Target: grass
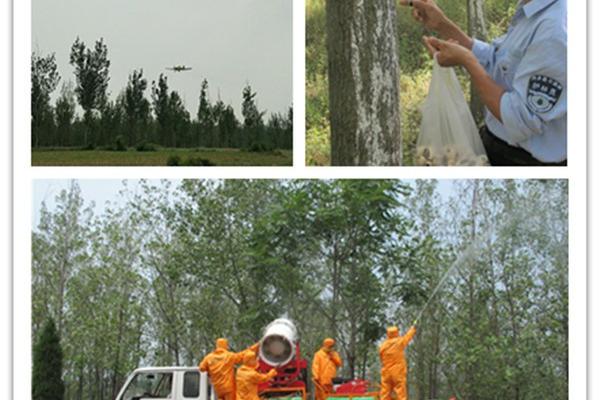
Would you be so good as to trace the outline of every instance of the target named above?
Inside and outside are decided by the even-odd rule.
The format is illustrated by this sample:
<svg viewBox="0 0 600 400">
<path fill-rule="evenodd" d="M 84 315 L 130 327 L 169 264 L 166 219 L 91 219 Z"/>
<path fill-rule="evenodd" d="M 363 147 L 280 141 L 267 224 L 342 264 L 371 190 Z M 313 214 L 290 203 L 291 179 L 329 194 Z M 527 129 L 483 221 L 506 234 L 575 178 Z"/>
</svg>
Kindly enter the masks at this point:
<svg viewBox="0 0 600 400">
<path fill-rule="evenodd" d="M 37 149 L 32 151 L 32 166 L 166 166 L 169 157 L 178 156 L 182 159 L 200 158 L 208 160 L 217 166 L 292 166 L 292 150 L 277 150 L 270 152 L 248 152 L 235 149 L 162 149 L 157 151 L 147 152 L 127 151 L 123 152 L 98 150 L 88 151 L 71 149 Z"/>
</svg>

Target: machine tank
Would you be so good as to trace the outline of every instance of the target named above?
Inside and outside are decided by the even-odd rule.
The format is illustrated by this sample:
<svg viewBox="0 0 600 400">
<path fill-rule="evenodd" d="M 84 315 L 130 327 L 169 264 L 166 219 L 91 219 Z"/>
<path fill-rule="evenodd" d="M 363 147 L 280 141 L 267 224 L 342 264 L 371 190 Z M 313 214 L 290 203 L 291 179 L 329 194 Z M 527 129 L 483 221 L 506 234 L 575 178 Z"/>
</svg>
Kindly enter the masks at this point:
<svg viewBox="0 0 600 400">
<path fill-rule="evenodd" d="M 294 358 L 296 351 L 296 346 L 298 339 L 297 330 L 293 322 L 285 318 L 279 318 L 270 323 L 265 329 L 263 336 L 260 342 L 259 356 L 264 362 L 272 367 L 277 367 L 288 364 Z"/>
</svg>

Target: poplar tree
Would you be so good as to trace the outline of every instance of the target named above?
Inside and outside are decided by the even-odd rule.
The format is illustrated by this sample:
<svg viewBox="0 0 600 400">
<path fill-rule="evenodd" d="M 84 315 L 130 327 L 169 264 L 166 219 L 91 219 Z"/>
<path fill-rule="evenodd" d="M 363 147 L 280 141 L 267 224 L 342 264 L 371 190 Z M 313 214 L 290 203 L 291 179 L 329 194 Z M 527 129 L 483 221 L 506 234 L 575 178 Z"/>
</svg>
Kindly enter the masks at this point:
<svg viewBox="0 0 600 400">
<path fill-rule="evenodd" d="M 100 112 L 107 101 L 107 93 L 108 83 L 110 79 L 109 74 L 110 61 L 108 59 L 108 49 L 102 38 L 96 41 L 93 49 L 87 48 L 84 42 L 77 37 L 71 48 L 70 59 L 70 64 L 75 67 L 76 85 L 75 91 L 80 105 L 84 111 L 84 121 L 87 129 L 84 133 L 84 145 L 95 145 L 96 139 L 94 136 L 90 144 L 89 139 L 90 134 L 93 134 L 93 125 L 95 117 L 94 112 Z"/>
<path fill-rule="evenodd" d="M 402 164 L 402 142 L 400 112 L 400 95 L 398 49 L 396 26 L 396 0 L 326 0 L 330 125 L 331 123 L 331 161 L 333 166 L 397 166 Z"/>
</svg>

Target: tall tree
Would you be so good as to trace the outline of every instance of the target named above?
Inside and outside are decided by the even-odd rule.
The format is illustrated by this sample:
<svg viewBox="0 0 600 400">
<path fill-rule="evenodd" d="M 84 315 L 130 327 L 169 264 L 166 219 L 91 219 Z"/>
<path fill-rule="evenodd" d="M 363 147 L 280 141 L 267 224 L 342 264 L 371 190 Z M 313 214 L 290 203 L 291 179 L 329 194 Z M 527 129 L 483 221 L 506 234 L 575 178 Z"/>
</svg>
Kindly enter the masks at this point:
<svg viewBox="0 0 600 400">
<path fill-rule="evenodd" d="M 55 324 L 50 317 L 45 324 L 35 344 L 33 351 L 32 382 L 32 400 L 63 400 L 64 396 L 64 383 L 62 378 L 63 368 L 63 355 L 60 343 L 60 338 L 57 332 Z"/>
<path fill-rule="evenodd" d="M 75 118 L 76 104 L 75 95 L 73 89 L 73 85 L 70 81 L 67 84 L 63 84 L 60 96 L 57 100 L 55 106 L 55 116 L 57 128 L 57 133 L 56 144 L 60 146 L 69 146 L 72 142 L 72 125 Z"/>
<path fill-rule="evenodd" d="M 212 107 L 210 102 L 208 81 L 205 78 L 202 83 L 200 96 L 199 99 L 199 105 L 197 114 L 197 118 L 199 126 L 198 136 L 196 142 L 197 147 L 204 144 L 210 147 L 212 144 L 211 140 L 214 124 L 213 120 Z"/>
<path fill-rule="evenodd" d="M 143 69 L 135 70 L 130 74 L 124 97 L 124 107 L 127 120 L 129 144 L 131 146 L 138 142 L 147 140 L 146 134 L 146 130 L 149 118 L 150 106 L 149 102 L 145 97 L 144 93 L 147 87 L 147 81 L 143 76 Z"/>
<path fill-rule="evenodd" d="M 237 119 L 233 108 L 230 104 L 224 107 L 224 108 L 217 122 L 221 139 L 221 146 L 228 148 L 235 147 L 236 143 L 238 128 L 239 123 Z"/>
<path fill-rule="evenodd" d="M 397 261 L 392 255 L 398 253 L 397 242 L 388 242 L 388 234 L 403 242 L 406 233 L 403 218 L 396 210 L 400 198 L 408 192 L 406 186 L 389 181 L 336 181 L 332 182 L 300 182 L 294 191 L 286 196 L 290 199 L 283 202 L 283 210 L 272 215 L 272 228 L 261 228 L 269 237 L 262 258 L 283 260 L 299 271 L 313 270 L 317 285 L 312 293 L 301 293 L 296 301 L 314 303 L 326 322 L 326 326 L 322 328 L 322 334 L 334 335 L 340 343 L 350 377 L 365 375 L 364 361 L 381 332 L 382 319 L 386 304 L 382 283 L 378 277 L 386 266 Z M 282 226 L 273 220 L 293 221 Z M 305 250 L 299 253 L 299 246 Z"/>
<path fill-rule="evenodd" d="M 39 295 L 33 298 L 32 320 L 34 327 L 39 327 L 44 319 L 48 316 L 52 317 L 56 322 L 59 335 L 62 335 L 66 305 L 65 299 L 68 285 L 74 273 L 83 266 L 88 258 L 88 238 L 91 209 L 84 207 L 80 187 L 73 181 L 68 190 L 62 190 L 56 198 L 56 206 L 54 211 L 50 211 L 43 205 L 40 214 L 40 221 L 37 229 L 33 236 L 32 290 Z"/>
<path fill-rule="evenodd" d="M 246 145 L 250 146 L 261 143 L 261 132 L 264 124 L 263 119 L 265 112 L 259 110 L 256 100 L 257 93 L 253 91 L 251 86 L 248 84 L 243 88 L 242 99 L 242 113 L 244 120 L 244 128 Z"/>
<path fill-rule="evenodd" d="M 107 90 L 109 79 L 109 68 L 110 64 L 107 47 L 102 38 L 97 41 L 93 49 L 89 48 L 78 37 L 71 48 L 70 59 L 70 64 L 75 67 L 76 85 L 75 92 L 79 102 L 84 111 L 84 119 L 87 129 L 84 135 L 84 145 L 88 146 L 89 134 L 93 132 L 94 111 L 100 111 L 107 101 Z M 92 145 L 93 145 L 96 138 L 92 138 Z"/>
<path fill-rule="evenodd" d="M 189 131 L 190 121 L 189 113 L 185 108 L 183 101 L 176 91 L 169 92 L 167 77 L 161 73 L 157 84 L 153 80 L 152 87 L 152 102 L 154 111 L 159 127 L 159 136 L 163 145 L 167 145 L 172 147 L 176 147 L 184 142 L 185 138 Z M 180 136 L 182 140 L 178 140 Z"/>
<path fill-rule="evenodd" d="M 121 92 L 115 101 L 109 100 L 102 106 L 101 115 L 99 123 L 99 128 L 103 140 L 101 144 L 113 146 L 116 149 L 123 150 L 127 143 L 124 135 L 131 134 L 127 126 L 125 106 L 125 93 Z"/>
<path fill-rule="evenodd" d="M 31 106 L 32 146 L 37 147 L 40 143 L 42 131 L 49 131 L 48 126 L 52 121 L 52 109 L 50 105 L 50 95 L 56 88 L 60 80 L 54 53 L 44 57 L 34 52 L 31 61 Z"/>
<path fill-rule="evenodd" d="M 171 126 L 170 125 L 171 133 L 171 146 L 174 148 L 185 143 L 189 132 L 190 122 L 190 117 L 189 113 L 186 109 L 181 96 L 175 91 L 171 91 L 169 98 L 169 110 Z"/>
<path fill-rule="evenodd" d="M 226 127 L 221 123 L 224 121 L 225 115 L 227 109 L 225 103 L 219 98 L 212 108 L 212 116 L 214 120 L 215 128 L 213 132 L 212 143 L 212 147 L 225 147 L 224 145 L 226 142 L 226 132 L 222 128 Z"/>
<path fill-rule="evenodd" d="M 331 134 L 331 157 L 332 165 L 343 166 L 402 165 L 402 143 L 400 111 L 398 47 L 396 29 L 396 0 L 327 0 L 326 8 L 327 20 L 327 39 L 329 75 L 329 95 Z"/>
<path fill-rule="evenodd" d="M 168 145 L 168 137 L 170 125 L 169 89 L 166 75 L 160 74 L 157 84 L 154 80 L 152 83 L 152 100 L 153 108 L 159 130 L 158 134 L 162 145 Z"/>
</svg>

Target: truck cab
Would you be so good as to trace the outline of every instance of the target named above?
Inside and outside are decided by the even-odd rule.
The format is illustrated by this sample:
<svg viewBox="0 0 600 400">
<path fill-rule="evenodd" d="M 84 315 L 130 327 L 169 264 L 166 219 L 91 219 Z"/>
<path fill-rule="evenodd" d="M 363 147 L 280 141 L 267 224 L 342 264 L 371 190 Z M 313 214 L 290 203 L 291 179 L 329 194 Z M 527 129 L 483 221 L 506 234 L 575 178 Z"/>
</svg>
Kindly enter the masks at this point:
<svg viewBox="0 0 600 400">
<path fill-rule="evenodd" d="M 132 372 L 118 394 L 116 400 L 215 400 L 214 391 L 206 373 L 201 373 L 197 367 L 150 367 L 146 368 L 139 368 Z"/>
</svg>

